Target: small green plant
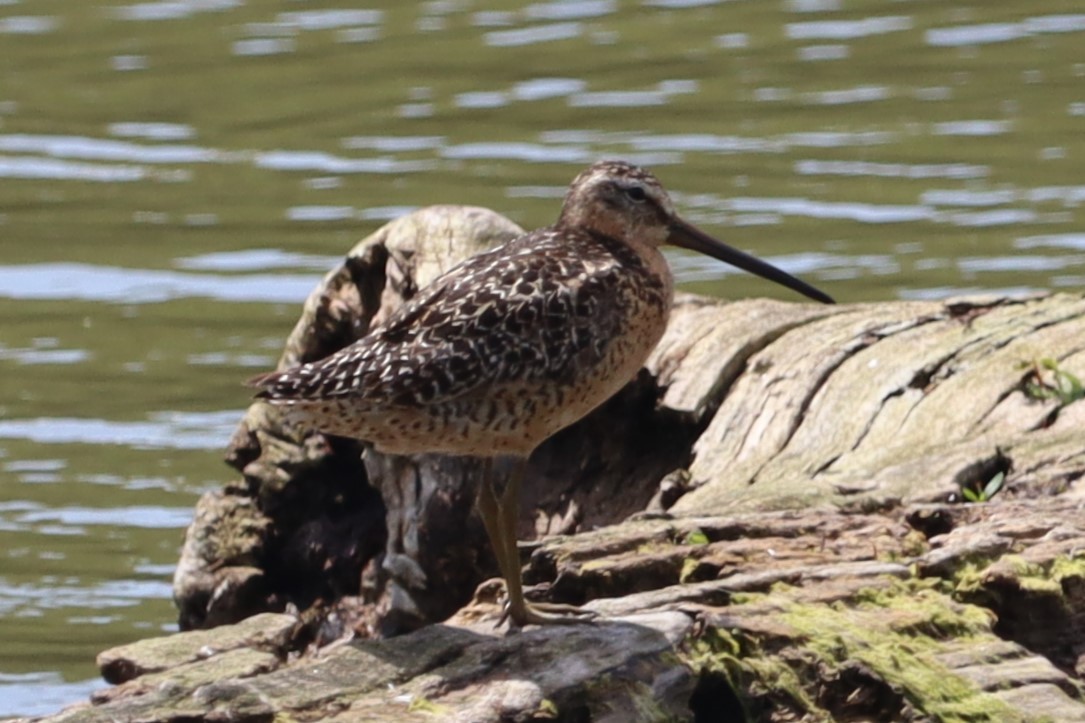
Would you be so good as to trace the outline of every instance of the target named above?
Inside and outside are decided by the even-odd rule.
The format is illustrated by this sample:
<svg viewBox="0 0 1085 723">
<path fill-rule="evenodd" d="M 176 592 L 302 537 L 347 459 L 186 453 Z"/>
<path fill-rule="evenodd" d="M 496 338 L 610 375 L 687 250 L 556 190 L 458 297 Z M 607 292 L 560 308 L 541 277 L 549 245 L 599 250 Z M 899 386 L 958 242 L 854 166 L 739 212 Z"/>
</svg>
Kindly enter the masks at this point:
<svg viewBox="0 0 1085 723">
<path fill-rule="evenodd" d="M 707 535 L 700 528 L 694 528 L 688 532 L 680 544 L 694 546 L 707 545 L 710 541 Z"/>
<path fill-rule="evenodd" d="M 1051 358 L 1043 358 L 1023 363 L 1023 367 L 1032 369 L 1025 377 L 1024 388 L 1025 394 L 1034 400 L 1056 400 L 1061 408 L 1085 397 L 1085 386 L 1078 376 L 1061 368 L 1056 360 Z"/>
<path fill-rule="evenodd" d="M 969 486 L 962 487 L 962 494 L 966 501 L 974 503 L 981 503 L 989 501 L 992 497 L 1000 491 L 1004 485 L 1006 473 L 1001 471 L 996 474 L 980 489 Z"/>
</svg>

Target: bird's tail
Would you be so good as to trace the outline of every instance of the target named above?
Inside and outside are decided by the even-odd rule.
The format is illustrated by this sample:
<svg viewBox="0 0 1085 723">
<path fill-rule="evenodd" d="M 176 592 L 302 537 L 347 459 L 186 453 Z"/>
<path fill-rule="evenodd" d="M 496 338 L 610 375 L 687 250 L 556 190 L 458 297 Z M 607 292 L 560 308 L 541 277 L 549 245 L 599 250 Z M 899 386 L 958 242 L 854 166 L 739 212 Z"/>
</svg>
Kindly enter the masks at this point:
<svg viewBox="0 0 1085 723">
<path fill-rule="evenodd" d="M 254 398 L 272 400 L 291 396 L 290 391 L 294 386 L 290 381 L 290 375 L 283 371 L 277 370 L 258 374 L 248 379 L 243 382 L 244 386 L 257 388 Z"/>
</svg>

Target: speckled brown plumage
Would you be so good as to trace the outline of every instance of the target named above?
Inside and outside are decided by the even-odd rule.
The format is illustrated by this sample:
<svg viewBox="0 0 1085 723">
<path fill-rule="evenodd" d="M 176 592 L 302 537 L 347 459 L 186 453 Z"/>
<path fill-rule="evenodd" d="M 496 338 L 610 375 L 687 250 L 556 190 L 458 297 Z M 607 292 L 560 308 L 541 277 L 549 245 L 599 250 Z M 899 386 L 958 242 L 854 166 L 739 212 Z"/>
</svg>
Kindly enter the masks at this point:
<svg viewBox="0 0 1085 723">
<path fill-rule="evenodd" d="M 632 165 L 613 163 L 596 165 L 574 180 L 558 224 L 520 237 L 496 249 L 474 256 L 433 282 L 383 324 L 358 342 L 323 360 L 259 378 L 260 398 L 295 407 L 296 417 L 326 432 L 372 441 L 379 449 L 392 452 L 441 452 L 472 455 L 527 454 L 544 439 L 592 410 L 634 375 L 663 332 L 672 297 L 671 277 L 655 243 L 629 242 L 618 235 L 637 225 L 665 226 L 666 210 L 653 203 L 630 220 L 612 220 L 610 215 L 625 212 L 607 195 L 584 196 L 584 184 L 605 175 L 615 183 L 627 180 L 646 186 L 665 199 L 656 179 Z M 600 222 L 583 224 L 586 215 L 595 214 Z"/>
<path fill-rule="evenodd" d="M 566 195 L 558 222 L 471 258 L 441 276 L 366 337 L 323 360 L 253 379 L 260 398 L 291 407 L 298 422 L 325 432 L 367 440 L 384 452 L 402 453 L 440 452 L 484 458 L 485 479 L 480 486 L 478 506 L 508 590 L 508 614 L 516 624 L 581 622 L 593 617 L 576 608 L 527 603 L 522 589 L 516 539 L 519 487 L 527 457 L 547 437 L 580 419 L 632 378 L 662 336 L 673 300 L 673 278 L 659 247 L 669 242 L 706 253 L 826 302 L 830 297 L 783 272 L 712 239 L 677 217 L 669 197 L 652 174 L 621 161 L 597 162 L 575 178 Z M 499 494 L 493 483 L 493 459 L 506 456 L 512 465 L 506 488 Z"/>
</svg>

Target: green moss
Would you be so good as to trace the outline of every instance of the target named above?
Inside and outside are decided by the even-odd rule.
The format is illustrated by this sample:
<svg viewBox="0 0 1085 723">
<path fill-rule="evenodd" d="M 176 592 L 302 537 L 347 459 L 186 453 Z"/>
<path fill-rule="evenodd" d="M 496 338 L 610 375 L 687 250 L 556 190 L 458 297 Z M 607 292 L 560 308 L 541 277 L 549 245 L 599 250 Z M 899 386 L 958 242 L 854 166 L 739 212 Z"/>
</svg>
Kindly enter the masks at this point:
<svg viewBox="0 0 1085 723">
<path fill-rule="evenodd" d="M 408 707 L 408 712 L 414 713 L 419 712 L 442 716 L 447 716 L 449 712 L 448 707 L 438 704 L 423 697 L 414 697 L 411 701 Z"/>
<path fill-rule="evenodd" d="M 731 593 L 730 599 L 731 605 L 744 605 L 752 603 L 756 600 L 764 598 L 763 593 L 750 593 L 739 591 Z"/>
<path fill-rule="evenodd" d="M 1004 721 L 1013 719 L 1012 710 L 998 699 L 982 691 L 938 662 L 937 656 L 942 650 L 941 640 L 949 639 L 955 642 L 990 634 L 991 616 L 981 608 L 954 603 L 931 588 L 930 584 L 909 582 L 865 593 L 857 605 L 787 605 L 780 619 L 805 634 L 807 648 L 831 666 L 858 660 L 904 695 L 918 710 L 940 721 Z"/>
<path fill-rule="evenodd" d="M 1028 562 L 1023 558 L 1018 555 L 1012 554 L 1007 554 L 1000 558 L 998 562 L 1005 566 L 1007 566 L 1017 575 L 1021 577 L 1032 576 L 1040 576 L 1044 575 L 1044 568 L 1037 564 Z"/>
<path fill-rule="evenodd" d="M 1016 555 L 1005 555 L 997 560 L 1003 580 L 1008 575 L 1020 590 L 1036 595 L 1064 597 L 1064 583 L 1069 580 L 1085 579 L 1085 555 L 1060 556 L 1047 565 L 1031 563 Z M 997 586 L 990 585 L 990 575 L 992 564 L 983 566 L 971 564 L 958 571 L 954 577 L 954 590 L 958 597 L 968 600 L 991 598 L 997 599 L 1000 595 Z"/>
<path fill-rule="evenodd" d="M 706 534 L 700 528 L 693 528 L 685 535 L 680 544 L 687 545 L 707 545 L 710 541 Z"/>
<path fill-rule="evenodd" d="M 1059 556 L 1046 565 L 1028 563 L 1014 556 L 1007 556 L 1002 560 L 1015 562 L 1014 570 L 1022 590 L 1039 594 L 1048 594 L 1060 597 L 1064 597 L 1064 583 L 1085 578 L 1085 553 L 1069 556 Z"/>
<path fill-rule="evenodd" d="M 960 595 L 966 595 L 981 589 L 984 587 L 983 574 L 989 564 L 979 564 L 975 562 L 970 562 L 955 571 L 951 580 L 954 592 Z"/>
<path fill-rule="evenodd" d="M 877 610 L 892 610 L 895 614 L 887 620 L 894 632 L 929 636 L 937 639 L 970 637 L 989 633 L 995 620 L 990 612 L 981 606 L 957 604 L 947 597 L 942 581 L 937 579 L 918 579 L 898 582 L 888 587 L 872 587 L 858 592 L 854 597 L 860 611 Z"/>
<path fill-rule="evenodd" d="M 983 691 L 939 662 L 939 654 L 963 641 L 991 637 L 992 615 L 982 608 L 957 603 L 941 592 L 938 580 L 903 582 L 864 590 L 850 601 L 831 604 L 794 602 L 792 589 L 781 587 L 766 595 L 746 595 L 747 602 L 780 609 L 775 620 L 796 632 L 790 642 L 775 638 L 770 652 L 762 649 L 761 641 L 738 631 L 710 630 L 688 645 L 688 662 L 698 672 L 710 671 L 724 675 L 748 710 L 756 699 L 774 698 L 774 705 L 787 707 L 812 719 L 827 719 L 830 714 L 817 704 L 822 666 L 832 670 L 847 664 L 861 663 L 925 715 L 939 721 L 1016 721 L 1015 713 L 1001 700 Z"/>
<path fill-rule="evenodd" d="M 901 541 L 901 552 L 893 557 L 899 558 L 902 554 L 905 557 L 917 557 L 924 554 L 930 550 L 930 545 L 925 536 L 917 530 L 912 529 Z"/>
<path fill-rule="evenodd" d="M 1034 594 L 1041 595 L 1048 595 L 1056 597 L 1062 597 L 1062 588 L 1058 581 L 1046 577 L 1041 575 L 1018 578 L 1021 590 Z"/>
<path fill-rule="evenodd" d="M 1055 559 L 1049 571 L 1050 576 L 1061 584 L 1071 580 L 1081 580 L 1085 579 L 1085 551 L 1079 551 L 1075 556 L 1063 556 Z"/>
<path fill-rule="evenodd" d="M 724 672 L 719 663 L 730 657 L 738 657 L 742 652 L 742 647 L 737 638 L 730 633 L 720 628 L 710 628 L 700 637 L 691 641 L 688 647 L 688 659 L 700 670 L 712 670 L 716 672 Z"/>
<path fill-rule="evenodd" d="M 755 640 L 739 636 L 718 628 L 711 628 L 698 638 L 690 641 L 686 647 L 686 662 L 697 674 L 714 673 L 721 675 L 726 679 L 745 709 L 749 710 L 753 694 L 759 695 L 764 694 L 776 699 L 785 698 L 793 708 L 819 717 L 824 714 L 808 696 L 797 674 L 783 660 L 763 654 Z M 744 718 L 748 721 L 755 720 L 748 713 Z"/>
</svg>

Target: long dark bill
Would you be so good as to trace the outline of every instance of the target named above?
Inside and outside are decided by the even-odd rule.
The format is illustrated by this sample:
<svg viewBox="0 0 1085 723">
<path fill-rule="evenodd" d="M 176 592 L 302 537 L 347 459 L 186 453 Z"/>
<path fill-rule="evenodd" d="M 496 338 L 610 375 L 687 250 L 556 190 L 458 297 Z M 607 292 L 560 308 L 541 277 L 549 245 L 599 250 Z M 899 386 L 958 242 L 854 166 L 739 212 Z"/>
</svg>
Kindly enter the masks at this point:
<svg viewBox="0 0 1085 723">
<path fill-rule="evenodd" d="M 668 242 L 678 246 L 702 253 L 789 288 L 817 301 L 828 304 L 836 303 L 831 297 L 806 283 L 774 266 L 719 241 L 680 219 L 671 221 Z"/>
</svg>

